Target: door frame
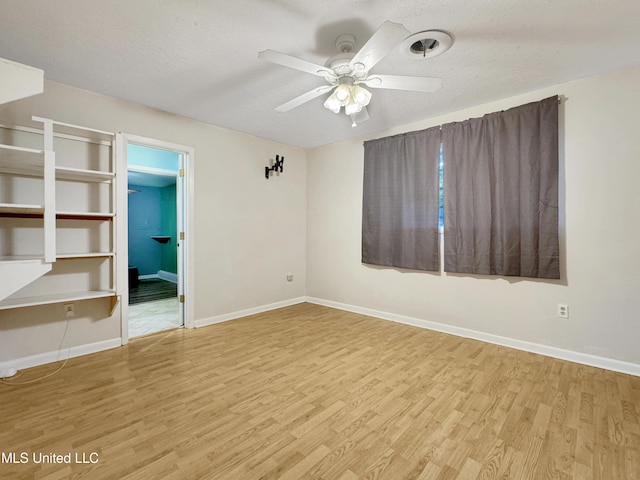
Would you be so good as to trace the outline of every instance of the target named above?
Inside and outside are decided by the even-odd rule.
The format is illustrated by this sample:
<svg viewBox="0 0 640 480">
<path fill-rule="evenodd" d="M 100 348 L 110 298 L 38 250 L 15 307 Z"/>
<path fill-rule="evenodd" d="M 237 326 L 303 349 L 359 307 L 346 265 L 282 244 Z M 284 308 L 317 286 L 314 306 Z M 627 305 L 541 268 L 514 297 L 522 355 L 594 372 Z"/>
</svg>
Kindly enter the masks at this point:
<svg viewBox="0 0 640 480">
<path fill-rule="evenodd" d="M 130 144 L 171 151 L 181 154 L 183 159 L 182 164 L 184 171 L 182 213 L 185 236 L 185 240 L 178 240 L 180 244 L 182 261 L 178 260 L 179 267 L 182 271 L 182 285 L 185 296 L 185 300 L 183 304 L 183 313 L 184 327 L 190 329 L 195 327 L 194 304 L 194 287 L 195 283 L 194 266 L 194 179 L 195 149 L 192 147 L 126 133 L 117 133 L 116 138 L 116 154 L 117 172 L 121 173 L 116 177 L 117 188 L 116 245 L 117 257 L 116 266 L 118 279 L 128 279 L 128 225 L 127 172 L 128 168 L 127 147 Z M 119 287 L 121 322 L 121 341 L 123 345 L 128 343 L 129 310 L 128 305 L 129 300 L 128 283 L 122 280 L 118 282 Z"/>
</svg>

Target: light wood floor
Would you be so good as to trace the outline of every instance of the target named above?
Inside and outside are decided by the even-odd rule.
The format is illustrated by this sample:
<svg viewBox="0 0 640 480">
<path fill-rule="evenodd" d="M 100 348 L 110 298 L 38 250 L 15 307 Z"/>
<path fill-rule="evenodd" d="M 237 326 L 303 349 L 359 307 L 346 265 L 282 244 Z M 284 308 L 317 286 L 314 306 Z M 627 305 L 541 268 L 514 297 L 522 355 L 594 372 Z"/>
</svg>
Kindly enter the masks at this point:
<svg viewBox="0 0 640 480">
<path fill-rule="evenodd" d="M 640 479 L 640 378 L 589 367 L 313 305 L 303 304 L 192 331 L 178 330 L 133 340 L 128 346 L 72 360 L 57 374 L 34 384 L 17 387 L 0 386 L 1 429 L 0 444 L 3 453 L 68 454 L 98 460 L 96 464 L 0 464 L 0 478 L 177 479 L 313 479 L 336 480 L 381 479 L 592 479 L 601 480 Z M 25 381 L 53 371 L 55 364 L 28 370 L 14 381 Z"/>
</svg>

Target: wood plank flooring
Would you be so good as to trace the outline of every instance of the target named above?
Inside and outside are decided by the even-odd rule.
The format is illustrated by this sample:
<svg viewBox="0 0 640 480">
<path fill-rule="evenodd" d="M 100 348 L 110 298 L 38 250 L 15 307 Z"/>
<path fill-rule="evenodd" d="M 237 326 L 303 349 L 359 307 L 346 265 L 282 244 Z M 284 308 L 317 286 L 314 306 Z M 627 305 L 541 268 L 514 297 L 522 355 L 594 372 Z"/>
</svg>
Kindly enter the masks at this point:
<svg viewBox="0 0 640 480">
<path fill-rule="evenodd" d="M 303 304 L 195 330 L 178 330 L 133 340 L 128 346 L 70 360 L 60 372 L 36 383 L 12 387 L 1 385 L 0 478 L 21 479 L 274 479 L 291 480 L 438 479 L 477 480 L 502 479 L 613 480 L 640 479 L 640 378 L 309 304 Z M 54 371 L 57 364 L 29 369 L 12 382 L 24 382 Z M 63 455 L 62 463 L 34 463 L 33 455 Z M 17 462 L 25 452 L 28 463 L 8 463 L 10 451 Z"/>
<path fill-rule="evenodd" d="M 137 285 L 130 288 L 129 293 L 129 305 L 135 305 L 141 303 L 170 298 L 177 298 L 177 285 L 166 280 L 153 278 L 154 279 L 141 279 Z"/>
</svg>

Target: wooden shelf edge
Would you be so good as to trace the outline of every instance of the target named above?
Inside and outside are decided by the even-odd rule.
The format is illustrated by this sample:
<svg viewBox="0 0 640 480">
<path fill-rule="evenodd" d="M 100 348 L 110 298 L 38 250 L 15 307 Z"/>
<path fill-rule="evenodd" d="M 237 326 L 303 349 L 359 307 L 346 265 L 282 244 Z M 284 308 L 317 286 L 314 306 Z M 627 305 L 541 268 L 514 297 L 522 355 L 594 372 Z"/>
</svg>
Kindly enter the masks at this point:
<svg viewBox="0 0 640 480">
<path fill-rule="evenodd" d="M 56 212 L 56 218 L 60 219 L 81 220 L 110 220 L 114 218 L 116 214 L 112 213 L 88 212 L 63 212 L 59 211 L 61 212 Z"/>
</svg>

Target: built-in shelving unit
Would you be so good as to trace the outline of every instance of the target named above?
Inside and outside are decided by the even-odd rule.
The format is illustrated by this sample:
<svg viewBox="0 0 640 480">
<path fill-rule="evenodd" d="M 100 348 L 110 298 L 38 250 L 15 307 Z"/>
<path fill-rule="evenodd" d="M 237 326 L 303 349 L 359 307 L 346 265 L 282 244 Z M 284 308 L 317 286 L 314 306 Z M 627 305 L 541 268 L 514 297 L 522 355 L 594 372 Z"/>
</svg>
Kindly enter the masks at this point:
<svg viewBox="0 0 640 480">
<path fill-rule="evenodd" d="M 0 126 L 0 179 L 5 187 L 0 195 L 0 233 L 12 242 L 3 242 L 0 252 L 0 273 L 20 278 L 0 292 L 0 310 L 108 297 L 112 297 L 112 307 L 116 304 L 118 293 L 116 259 L 116 164 L 114 156 L 114 134 L 107 132 L 33 116 L 34 121 L 42 124 L 42 128 Z M 1 143 L 6 138 L 21 140 L 25 143 L 12 145 Z M 34 144 L 39 142 L 40 148 L 34 148 Z"/>
</svg>

